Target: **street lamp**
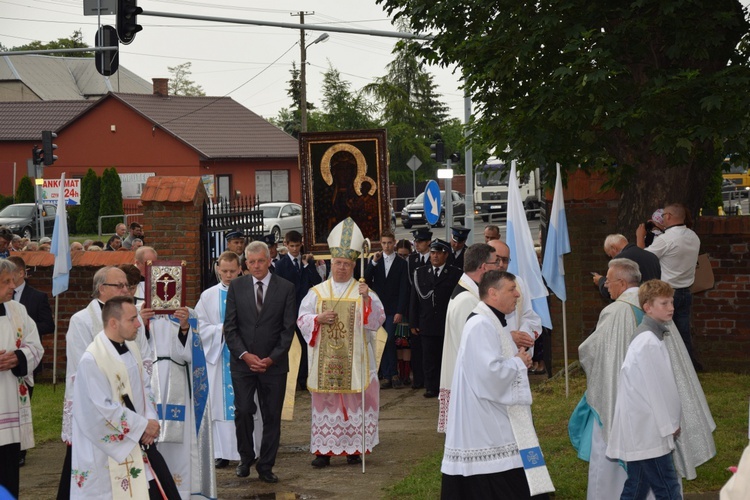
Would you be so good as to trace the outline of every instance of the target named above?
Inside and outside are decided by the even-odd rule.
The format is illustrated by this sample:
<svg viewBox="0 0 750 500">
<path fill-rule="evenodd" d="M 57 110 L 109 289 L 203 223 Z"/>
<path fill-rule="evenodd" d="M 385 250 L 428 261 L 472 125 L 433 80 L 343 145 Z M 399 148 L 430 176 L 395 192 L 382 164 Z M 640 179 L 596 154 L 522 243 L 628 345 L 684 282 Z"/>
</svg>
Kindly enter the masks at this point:
<svg viewBox="0 0 750 500">
<path fill-rule="evenodd" d="M 301 40 L 300 44 L 301 50 L 300 86 L 300 132 L 307 132 L 307 114 L 306 91 L 306 51 L 308 47 L 317 43 L 327 41 L 330 36 L 326 33 L 322 34 L 312 42 L 306 45 L 305 42 L 305 30 L 301 30 Z"/>
</svg>

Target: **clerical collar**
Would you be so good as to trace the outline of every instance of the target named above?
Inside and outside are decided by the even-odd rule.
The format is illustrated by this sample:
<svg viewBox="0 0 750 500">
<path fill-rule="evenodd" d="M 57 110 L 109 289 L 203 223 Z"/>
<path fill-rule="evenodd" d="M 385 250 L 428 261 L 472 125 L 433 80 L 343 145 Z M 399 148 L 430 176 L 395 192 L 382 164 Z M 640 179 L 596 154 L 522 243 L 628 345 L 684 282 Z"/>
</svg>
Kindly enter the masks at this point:
<svg viewBox="0 0 750 500">
<path fill-rule="evenodd" d="M 122 343 L 117 342 L 111 339 L 109 339 L 112 344 L 118 353 L 118 354 L 122 355 L 128 352 L 129 350 L 127 346 L 124 342 Z"/>
<path fill-rule="evenodd" d="M 507 323 L 505 318 L 505 314 L 496 309 L 491 306 L 487 305 L 490 309 L 497 317 L 500 321 L 503 326 L 507 326 Z"/>
</svg>

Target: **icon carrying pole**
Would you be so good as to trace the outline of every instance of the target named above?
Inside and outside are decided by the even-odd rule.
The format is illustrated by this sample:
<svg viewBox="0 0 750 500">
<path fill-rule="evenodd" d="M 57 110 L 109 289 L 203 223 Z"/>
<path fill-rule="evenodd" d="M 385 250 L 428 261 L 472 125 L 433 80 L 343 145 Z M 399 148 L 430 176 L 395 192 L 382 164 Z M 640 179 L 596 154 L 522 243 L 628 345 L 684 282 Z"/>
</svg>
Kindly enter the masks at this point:
<svg viewBox="0 0 750 500">
<path fill-rule="evenodd" d="M 365 307 L 365 298 L 361 296 L 362 309 L 360 315 L 363 346 L 361 353 L 362 378 L 361 382 L 362 388 L 361 394 L 362 412 L 362 450 L 361 454 L 362 468 L 362 473 L 365 474 L 366 448 L 366 425 L 365 418 L 366 414 L 365 401 L 365 394 L 366 382 L 369 378 L 369 367 L 367 363 L 367 344 L 364 315 Z M 360 259 L 361 269 L 359 281 L 363 284 L 365 281 L 364 275 L 365 269 L 365 265 L 370 253 L 370 240 L 366 238 L 364 242 Z"/>
</svg>

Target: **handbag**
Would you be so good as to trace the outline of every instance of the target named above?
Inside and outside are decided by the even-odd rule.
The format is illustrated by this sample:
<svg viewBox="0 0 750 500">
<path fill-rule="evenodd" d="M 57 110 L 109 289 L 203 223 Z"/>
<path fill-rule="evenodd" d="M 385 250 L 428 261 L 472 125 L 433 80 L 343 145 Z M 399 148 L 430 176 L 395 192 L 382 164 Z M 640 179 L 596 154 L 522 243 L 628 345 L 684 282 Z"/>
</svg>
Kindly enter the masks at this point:
<svg viewBox="0 0 750 500">
<path fill-rule="evenodd" d="M 712 267 L 710 262 L 708 253 L 704 253 L 699 255 L 696 265 L 696 271 L 693 285 L 690 288 L 690 292 L 694 294 L 713 288 L 715 281 Z"/>
</svg>

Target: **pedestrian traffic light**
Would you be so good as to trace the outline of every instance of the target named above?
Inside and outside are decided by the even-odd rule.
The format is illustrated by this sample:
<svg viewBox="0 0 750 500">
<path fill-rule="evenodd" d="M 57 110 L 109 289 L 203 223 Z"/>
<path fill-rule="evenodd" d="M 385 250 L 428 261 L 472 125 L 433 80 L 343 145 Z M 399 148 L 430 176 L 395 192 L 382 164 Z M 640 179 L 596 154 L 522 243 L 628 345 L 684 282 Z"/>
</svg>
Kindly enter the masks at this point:
<svg viewBox="0 0 750 500">
<path fill-rule="evenodd" d="M 450 158 L 451 162 L 458 162 L 460 159 L 460 153 L 458 152 L 454 152 L 454 153 L 450 155 L 449 160 Z"/>
<path fill-rule="evenodd" d="M 34 145 L 32 148 L 33 160 L 33 164 L 36 165 L 41 165 L 43 160 L 42 157 L 42 153 L 43 153 L 42 149 L 37 146 L 39 145 Z"/>
<path fill-rule="evenodd" d="M 44 165 L 50 166 L 59 158 L 53 154 L 53 151 L 57 149 L 57 145 L 52 142 L 53 139 L 57 138 L 57 134 L 50 131 L 42 131 L 42 141 L 43 145 L 42 147 L 43 161 Z"/>
<path fill-rule="evenodd" d="M 434 152 L 429 156 L 438 163 L 443 163 L 445 159 L 444 148 L 444 144 L 441 139 L 436 142 L 430 145 L 430 149 Z"/>
<path fill-rule="evenodd" d="M 137 6 L 137 0 L 118 0 L 117 5 L 116 23 L 117 29 L 117 33 L 121 43 L 126 44 L 130 44 L 135 37 L 136 33 L 142 30 L 142 26 L 137 23 L 137 15 L 142 13 L 143 9 Z"/>
</svg>

